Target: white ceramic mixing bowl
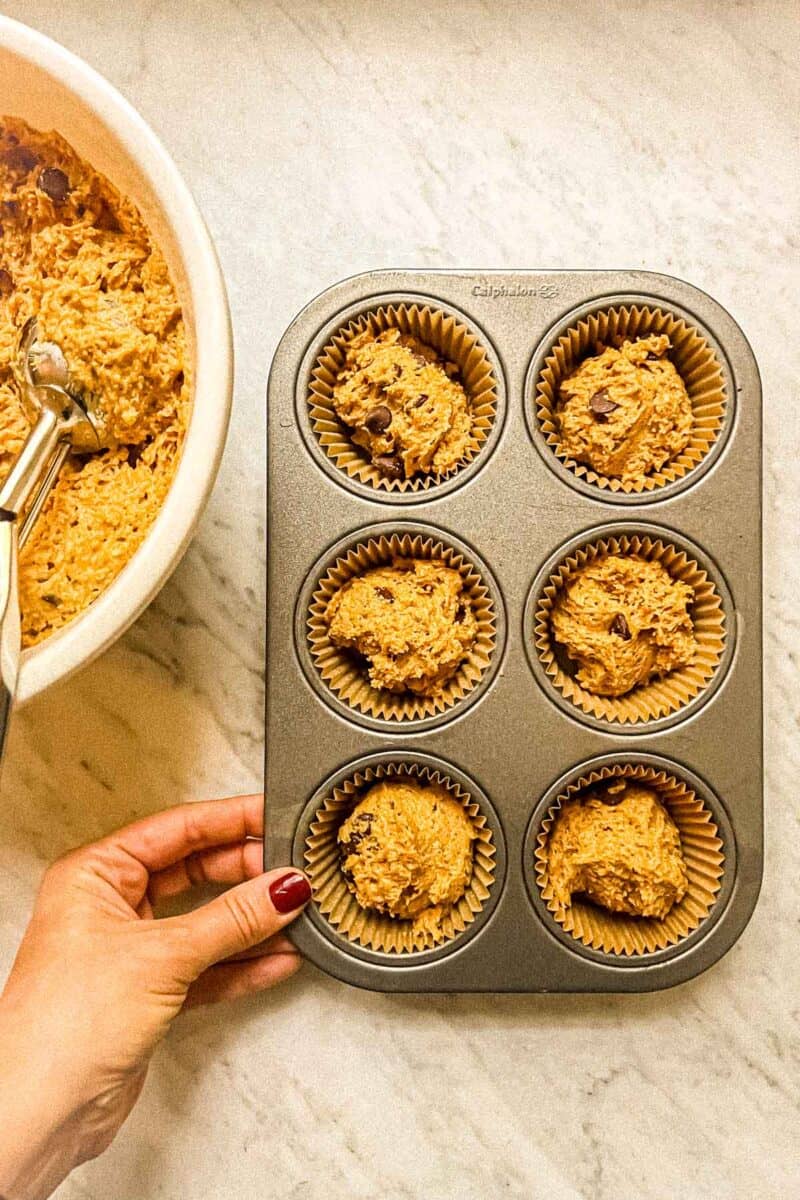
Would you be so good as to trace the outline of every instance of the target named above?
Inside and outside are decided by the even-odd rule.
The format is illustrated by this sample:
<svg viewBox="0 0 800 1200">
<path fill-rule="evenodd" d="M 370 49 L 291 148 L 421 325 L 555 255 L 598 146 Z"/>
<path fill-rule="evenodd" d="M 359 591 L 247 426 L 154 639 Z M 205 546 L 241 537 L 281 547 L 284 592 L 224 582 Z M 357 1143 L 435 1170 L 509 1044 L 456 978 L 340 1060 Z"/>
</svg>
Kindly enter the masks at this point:
<svg viewBox="0 0 800 1200">
<path fill-rule="evenodd" d="M 139 550 L 108 589 L 86 612 L 41 644 L 23 653 L 17 700 L 24 702 L 89 662 L 108 647 L 133 622 L 160 589 L 186 549 L 214 483 L 227 432 L 232 392 L 232 349 L 229 312 L 224 283 L 211 239 L 190 193 L 164 147 L 130 104 L 94 70 L 45 36 L 0 15 L 0 113 L 20 117 L 39 130 L 56 129 L 88 161 L 138 206 L 170 266 L 183 307 L 189 338 L 194 386 L 192 415 L 179 468 L 162 510 Z"/>
</svg>

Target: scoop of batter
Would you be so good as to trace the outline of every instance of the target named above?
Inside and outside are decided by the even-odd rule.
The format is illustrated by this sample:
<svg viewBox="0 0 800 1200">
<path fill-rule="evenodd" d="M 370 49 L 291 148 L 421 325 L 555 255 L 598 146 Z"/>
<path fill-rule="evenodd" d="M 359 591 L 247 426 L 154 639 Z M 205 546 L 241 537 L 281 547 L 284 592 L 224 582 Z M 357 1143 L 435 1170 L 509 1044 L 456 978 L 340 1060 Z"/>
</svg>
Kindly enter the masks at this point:
<svg viewBox="0 0 800 1200">
<path fill-rule="evenodd" d="M 551 832 L 547 850 L 548 876 L 556 899 L 568 908 L 575 893 L 583 893 L 593 902 L 609 910 L 644 917 L 664 918 L 686 893 L 688 881 L 678 830 L 655 790 L 617 779 L 601 790 L 586 794 L 564 805 Z"/>
<path fill-rule="evenodd" d="M 89 436 L 83 449 L 143 444 L 174 421 L 178 396 L 185 385 L 180 307 L 162 254 L 154 247 L 136 209 L 88 165 L 55 133 L 42 134 L 14 118 L 2 117 L 0 129 L 0 386 L 16 354 L 19 332 L 29 316 L 37 315 L 40 340 L 54 340 L 61 348 L 72 372 L 73 382 L 91 414 L 99 439 Z"/>
<path fill-rule="evenodd" d="M 638 685 L 692 663 L 697 650 L 689 607 L 695 594 L 689 585 L 673 578 L 660 563 L 633 556 L 610 555 L 581 569 L 567 584 L 553 608 L 551 621 L 554 639 L 563 645 L 569 657 L 580 664 L 575 676 L 579 685 L 597 695 L 622 696 Z"/>
<path fill-rule="evenodd" d="M 388 478 L 408 478 L 419 472 L 442 474 L 460 463 L 467 449 L 473 420 L 466 392 L 457 378 L 457 367 L 440 360 L 433 349 L 394 328 L 375 335 L 367 330 L 352 339 L 347 347 L 344 365 L 333 388 L 332 403 L 340 419 L 353 429 L 352 440 L 368 451 L 374 465 Z"/>
<path fill-rule="evenodd" d="M 470 601 L 464 594 L 464 582 L 460 573 L 437 560 L 405 560 L 397 558 L 389 565 L 370 570 L 344 584 L 329 601 L 326 612 L 330 638 L 338 646 L 354 649 L 367 659 L 370 683 L 375 687 L 399 693 L 405 691 L 428 696 L 436 695 L 462 664 L 477 636 L 477 623 Z"/>
<path fill-rule="evenodd" d="M 462 804 L 439 785 L 424 785 L 408 780 L 395 779 L 374 784 L 358 803 L 339 831 L 338 840 L 343 874 L 361 906 L 397 918 L 418 920 L 430 926 L 432 918 L 444 913 L 462 897 L 472 876 L 474 828 Z"/>
<path fill-rule="evenodd" d="M 562 449 L 575 460 L 589 465 L 601 474 L 641 484 L 648 474 L 661 468 L 687 445 L 692 427 L 692 407 L 683 380 L 667 355 L 670 345 L 668 336 L 655 335 L 633 341 L 627 341 L 619 348 L 607 347 L 600 354 L 586 359 L 560 386 L 560 402 L 557 414 Z"/>
</svg>

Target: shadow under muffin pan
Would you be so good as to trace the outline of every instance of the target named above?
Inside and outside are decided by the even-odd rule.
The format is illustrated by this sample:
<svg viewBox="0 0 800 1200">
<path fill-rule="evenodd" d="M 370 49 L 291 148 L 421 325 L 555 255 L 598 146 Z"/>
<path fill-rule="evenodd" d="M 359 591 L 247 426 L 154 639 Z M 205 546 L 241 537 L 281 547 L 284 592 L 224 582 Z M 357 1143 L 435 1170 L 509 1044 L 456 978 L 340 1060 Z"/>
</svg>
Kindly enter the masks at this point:
<svg viewBox="0 0 800 1200">
<path fill-rule="evenodd" d="M 331 287 L 305 308 L 287 329 L 273 360 L 268 391 L 268 559 L 265 865 L 305 865 L 310 824 L 333 780 L 351 778 L 368 760 L 413 771 L 435 763 L 440 774 L 467 783 L 491 814 L 505 868 L 492 879 L 484 911 L 443 944 L 421 950 L 376 951 L 346 938 L 316 899 L 290 932 L 303 954 L 327 972 L 352 984 L 384 991 L 636 992 L 662 989 L 692 978 L 716 962 L 736 942 L 755 907 L 762 871 L 761 520 L 761 399 L 758 371 L 747 341 L 730 315 L 704 292 L 668 276 L 644 272 L 479 272 L 381 271 L 355 277 Z M 307 639 L 309 600 L 333 560 L 377 529 L 393 535 L 417 530 L 461 550 L 496 594 L 500 633 L 478 685 L 430 721 L 367 719 L 323 680 Z M 673 711 L 629 724 L 584 712 L 539 670 L 532 609 L 546 577 L 573 550 L 598 539 L 643 537 L 662 542 L 696 562 L 716 589 L 725 623 L 721 654 L 694 696 L 684 695 Z M 541 894 L 535 853 L 542 820 L 564 787 L 612 768 L 618 772 L 658 771 L 701 798 L 718 830 L 723 862 L 718 891 L 696 928 L 653 951 L 621 953 L 584 944 L 558 921 Z M 452 318 L 471 334 L 497 380 L 497 405 L 488 435 L 470 462 L 442 481 L 398 494 L 348 474 L 327 455 L 311 422 L 311 385 L 320 355 L 350 322 L 406 305 Z M 589 314 L 612 333 L 620 328 L 602 314 L 632 310 L 656 312 L 687 340 L 696 335 L 718 363 L 724 405 L 706 404 L 703 419 L 714 423 L 714 435 L 701 458 L 677 477 L 637 494 L 597 485 L 562 462 L 542 431 L 535 403 L 542 365 L 556 344 Z M 704 591 L 702 610 L 712 626 L 717 618 Z M 624 518 L 619 505 L 637 504 L 636 521 Z"/>
</svg>

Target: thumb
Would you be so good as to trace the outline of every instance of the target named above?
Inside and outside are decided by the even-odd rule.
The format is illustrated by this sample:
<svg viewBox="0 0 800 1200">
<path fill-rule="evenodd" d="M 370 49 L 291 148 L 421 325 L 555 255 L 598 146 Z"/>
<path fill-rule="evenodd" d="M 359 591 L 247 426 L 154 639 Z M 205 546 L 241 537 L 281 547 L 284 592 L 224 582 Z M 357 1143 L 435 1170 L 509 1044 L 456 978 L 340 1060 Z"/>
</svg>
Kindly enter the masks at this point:
<svg viewBox="0 0 800 1200">
<path fill-rule="evenodd" d="M 203 906 L 177 919 L 183 926 L 191 945 L 193 964 L 198 974 L 220 960 L 249 949 L 273 935 L 293 920 L 311 897 L 311 887 L 305 876 L 296 869 L 279 868 L 237 885 Z"/>
</svg>

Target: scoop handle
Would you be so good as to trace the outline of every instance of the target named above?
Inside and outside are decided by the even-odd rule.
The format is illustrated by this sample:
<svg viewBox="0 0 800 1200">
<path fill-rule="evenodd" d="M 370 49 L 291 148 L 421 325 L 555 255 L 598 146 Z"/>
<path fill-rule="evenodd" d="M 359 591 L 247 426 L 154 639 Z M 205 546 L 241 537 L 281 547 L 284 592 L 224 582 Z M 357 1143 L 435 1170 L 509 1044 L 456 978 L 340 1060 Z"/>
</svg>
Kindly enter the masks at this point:
<svg viewBox="0 0 800 1200">
<path fill-rule="evenodd" d="M 18 592 L 18 532 L 16 516 L 5 510 L 0 510 L 0 764 L 4 753 L 10 715 L 16 691 L 19 666 L 21 638 Z"/>
<path fill-rule="evenodd" d="M 63 423 L 53 411 L 43 408 L 36 423 L 30 431 L 17 458 L 0 486 L 0 509 L 15 515 L 20 514 L 37 487 L 63 435 Z"/>
<path fill-rule="evenodd" d="M 48 467 L 57 451 L 63 432 L 63 421 L 52 410 L 43 408 L 36 423 L 30 432 L 15 462 L 0 486 L 0 763 L 4 752 L 11 710 L 16 692 L 21 650 L 21 628 L 18 590 L 19 518 L 30 498 L 34 494 L 37 516 L 43 502 L 36 493 L 40 492 L 43 473 L 51 486 L 56 476 L 48 472 Z"/>
<path fill-rule="evenodd" d="M 70 451 L 70 443 L 64 441 L 58 445 L 45 474 L 38 488 L 30 502 L 19 530 L 18 541 L 19 551 L 23 549 L 30 534 L 55 483 L 59 476 L 63 465 Z"/>
</svg>

